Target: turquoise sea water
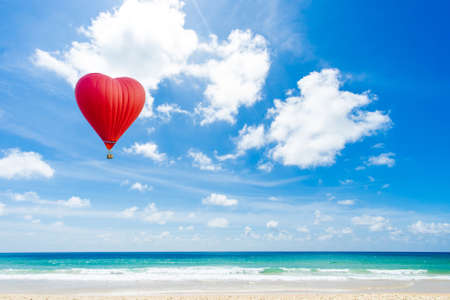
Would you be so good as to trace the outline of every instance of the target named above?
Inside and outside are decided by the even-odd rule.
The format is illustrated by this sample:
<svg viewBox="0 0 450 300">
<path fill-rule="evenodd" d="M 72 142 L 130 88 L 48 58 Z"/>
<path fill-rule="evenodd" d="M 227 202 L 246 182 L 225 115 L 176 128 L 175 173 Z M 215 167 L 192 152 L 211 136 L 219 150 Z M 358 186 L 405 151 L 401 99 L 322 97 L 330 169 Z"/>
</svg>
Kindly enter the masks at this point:
<svg viewBox="0 0 450 300">
<path fill-rule="evenodd" d="M 360 279 L 379 280 L 416 280 L 427 279 L 450 280 L 450 253 L 383 253 L 353 252 L 199 252 L 197 253 L 0 253 L 0 281 L 13 280 L 123 281 L 156 280 L 169 281 L 205 280 L 246 281 L 266 281 L 345 280 Z"/>
</svg>

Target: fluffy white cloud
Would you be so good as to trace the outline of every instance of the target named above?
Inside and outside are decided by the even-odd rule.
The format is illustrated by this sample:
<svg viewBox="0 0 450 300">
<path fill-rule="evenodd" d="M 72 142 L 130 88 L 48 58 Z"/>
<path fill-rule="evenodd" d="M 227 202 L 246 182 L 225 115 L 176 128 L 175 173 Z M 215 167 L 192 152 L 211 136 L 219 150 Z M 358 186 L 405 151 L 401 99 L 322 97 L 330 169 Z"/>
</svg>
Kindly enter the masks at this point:
<svg viewBox="0 0 450 300">
<path fill-rule="evenodd" d="M 224 228 L 228 227 L 229 223 L 227 219 L 225 218 L 215 218 L 208 221 L 208 227 L 217 228 Z"/>
<path fill-rule="evenodd" d="M 76 208 L 89 207 L 90 205 L 90 200 L 88 199 L 83 199 L 79 197 L 75 196 L 73 196 L 67 200 L 58 200 L 56 203 L 60 205 L 72 208 Z"/>
<path fill-rule="evenodd" d="M 244 155 L 246 151 L 253 148 L 258 149 L 265 145 L 266 140 L 265 138 L 264 125 L 254 126 L 248 126 L 245 124 L 243 128 L 239 132 L 239 136 L 235 139 L 236 143 L 236 153 L 232 154 L 228 154 L 220 156 L 216 155 L 216 158 L 221 161 L 231 159 L 235 159 L 240 156 Z M 272 169 L 274 165 L 269 162 L 265 163 L 259 164 L 258 169 L 270 172 Z"/>
<path fill-rule="evenodd" d="M 125 209 L 121 212 L 121 216 L 122 216 L 126 218 L 130 218 L 134 217 L 134 216 L 136 212 L 139 208 L 135 206 Z"/>
<path fill-rule="evenodd" d="M 248 126 L 245 124 L 243 128 L 239 131 L 239 135 L 237 143 L 237 150 L 239 154 L 253 148 L 257 149 L 262 147 L 265 143 L 265 138 L 264 129 L 263 125 L 255 126 Z"/>
<path fill-rule="evenodd" d="M 320 224 L 322 222 L 329 222 L 333 220 L 333 218 L 331 216 L 322 214 L 319 210 L 315 210 L 314 213 L 314 224 Z"/>
<path fill-rule="evenodd" d="M 277 228 L 278 226 L 278 222 L 274 220 L 271 220 L 266 223 L 266 227 L 270 229 L 271 228 Z"/>
<path fill-rule="evenodd" d="M 160 162 L 165 161 L 167 158 L 165 153 L 160 153 L 158 150 L 158 146 L 154 143 L 150 142 L 142 144 L 140 144 L 136 142 L 129 148 L 124 148 L 124 151 L 127 153 L 139 155 L 149 158 L 155 161 Z"/>
<path fill-rule="evenodd" d="M 139 182 L 135 182 L 135 183 L 131 185 L 130 189 L 132 190 L 136 190 L 140 192 L 151 191 L 153 189 L 152 186 L 146 185 L 148 184 L 143 184 Z"/>
<path fill-rule="evenodd" d="M 187 73 L 207 79 L 209 82 L 204 94 L 208 102 L 200 104 L 195 111 L 203 116 L 202 125 L 208 124 L 217 121 L 225 121 L 231 123 L 235 123 L 235 117 L 238 112 L 239 107 L 252 105 L 261 98 L 260 93 L 270 66 L 269 56 L 265 39 L 259 35 L 253 35 L 251 31 L 233 30 L 228 37 L 228 40 L 218 44 L 216 36 L 212 35 L 212 42 L 207 45 L 202 45 L 202 50 L 216 56 L 203 64 L 197 65 L 192 65 L 187 68 Z"/>
<path fill-rule="evenodd" d="M 392 157 L 396 155 L 395 154 L 391 152 L 387 153 L 383 153 L 377 156 L 374 156 L 370 157 L 367 163 L 369 165 L 373 165 L 380 166 L 385 165 L 389 167 L 393 167 L 395 164 L 395 159 Z"/>
<path fill-rule="evenodd" d="M 37 49 L 34 56 L 34 63 L 57 73 L 73 85 L 79 77 L 90 72 L 101 72 L 114 77 L 129 76 L 138 79 L 146 89 L 156 89 L 159 82 L 163 79 L 180 73 L 185 65 L 189 56 L 198 48 L 198 39 L 195 31 L 184 28 L 184 20 L 185 16 L 182 10 L 183 2 L 176 0 L 156 0 L 150 1 L 126 0 L 120 7 L 112 11 L 102 12 L 92 20 L 90 26 L 80 28 L 79 32 L 88 40 L 84 42 L 72 42 L 71 47 L 62 52 L 51 53 Z M 151 98 L 147 98 L 147 108 L 146 115 L 151 116 Z"/>
<path fill-rule="evenodd" d="M 158 210 L 155 204 L 156 203 L 150 203 L 144 210 L 143 219 L 147 222 L 152 223 L 156 223 L 162 225 L 166 223 L 174 214 L 172 211 L 162 211 Z"/>
<path fill-rule="evenodd" d="M 260 99 L 260 92 L 268 71 L 270 63 L 265 39 L 248 31 L 233 30 L 227 40 L 219 44 L 214 34 L 209 43 L 200 44 L 196 32 L 185 28 L 185 15 L 182 9 L 184 4 L 182 0 L 125 0 L 121 6 L 113 10 L 102 12 L 92 20 L 89 26 L 82 27 L 78 30 L 86 41 L 73 41 L 67 50 L 51 52 L 36 49 L 33 58 L 34 65 L 56 72 L 73 85 L 84 74 L 92 72 L 100 72 L 114 77 L 125 76 L 136 78 L 147 91 L 157 89 L 158 85 L 165 78 L 175 78 L 181 74 L 188 74 L 206 79 L 208 83 L 204 93 L 206 100 L 204 104 L 198 106 L 196 110 L 203 115 L 202 125 L 222 119 L 232 123 L 241 105 L 249 106 Z M 153 117 L 152 105 L 153 97 L 147 93 L 147 100 L 141 117 Z M 160 112 L 167 115 L 176 112 L 177 108 L 162 105 L 158 107 Z M 200 64 L 196 64 L 192 58 L 206 58 Z"/>
<path fill-rule="evenodd" d="M 346 200 L 341 200 L 337 202 L 339 205 L 343 205 L 350 206 L 355 204 L 355 200 L 348 199 Z"/>
<path fill-rule="evenodd" d="M 325 69 L 320 72 L 313 72 L 298 81 L 298 86 L 300 90 L 300 96 L 287 98 L 286 101 L 274 100 L 275 107 L 269 110 L 268 117 L 274 117 L 266 136 L 269 142 L 276 143 L 269 153 L 272 158 L 286 165 L 293 165 L 304 169 L 319 166 L 328 166 L 334 164 L 337 156 L 347 143 L 355 142 L 366 136 L 372 135 L 378 130 L 385 128 L 390 124 L 390 118 L 385 113 L 378 111 L 365 111 L 360 108 L 373 102 L 368 93 L 357 94 L 339 89 L 342 84 L 339 77 L 339 71 L 335 69 Z"/>
<path fill-rule="evenodd" d="M 193 166 L 197 167 L 202 170 L 215 171 L 221 170 L 221 166 L 217 164 L 214 164 L 210 158 L 208 156 L 201 152 L 191 149 L 188 151 L 188 155 L 193 159 Z"/>
<path fill-rule="evenodd" d="M 206 205 L 228 206 L 234 206 L 238 204 L 238 200 L 229 198 L 225 195 L 221 194 L 211 193 L 210 195 L 202 199 L 202 203 Z"/>
<path fill-rule="evenodd" d="M 5 209 L 6 205 L 4 203 L 0 202 L 0 216 L 5 214 Z"/>
<path fill-rule="evenodd" d="M 444 234 L 450 234 L 450 224 L 448 223 L 425 223 L 420 220 L 415 223 L 410 225 L 409 228 L 410 231 L 417 234 L 431 234 L 435 235 Z"/>
<path fill-rule="evenodd" d="M 33 152 L 23 152 L 18 149 L 10 149 L 2 151 L 4 153 L 4 157 L 0 158 L 0 178 L 13 179 L 27 178 L 38 177 L 44 177 L 49 178 L 54 175 L 54 170 L 49 164 L 42 160 L 42 156 L 40 154 Z"/>
<path fill-rule="evenodd" d="M 352 218 L 351 220 L 353 224 L 358 225 L 368 226 L 370 231 L 379 231 L 386 230 L 390 231 L 395 229 L 390 225 L 390 224 L 389 220 L 381 216 L 376 216 L 365 215 L 361 216 L 357 216 Z"/>
</svg>

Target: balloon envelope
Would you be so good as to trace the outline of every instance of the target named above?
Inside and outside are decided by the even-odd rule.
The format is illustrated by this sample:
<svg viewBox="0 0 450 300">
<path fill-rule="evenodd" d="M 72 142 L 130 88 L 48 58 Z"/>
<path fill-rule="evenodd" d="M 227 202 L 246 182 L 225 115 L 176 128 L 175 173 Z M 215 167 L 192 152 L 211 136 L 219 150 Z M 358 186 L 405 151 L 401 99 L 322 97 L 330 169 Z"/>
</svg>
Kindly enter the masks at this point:
<svg viewBox="0 0 450 300">
<path fill-rule="evenodd" d="M 75 95 L 79 108 L 84 116 L 100 137 L 108 150 L 112 149 L 117 141 L 136 119 L 142 110 L 145 102 L 145 90 L 139 82 L 131 78 L 126 77 L 114 78 L 98 73 L 89 73 L 78 80 L 75 90 Z"/>
</svg>

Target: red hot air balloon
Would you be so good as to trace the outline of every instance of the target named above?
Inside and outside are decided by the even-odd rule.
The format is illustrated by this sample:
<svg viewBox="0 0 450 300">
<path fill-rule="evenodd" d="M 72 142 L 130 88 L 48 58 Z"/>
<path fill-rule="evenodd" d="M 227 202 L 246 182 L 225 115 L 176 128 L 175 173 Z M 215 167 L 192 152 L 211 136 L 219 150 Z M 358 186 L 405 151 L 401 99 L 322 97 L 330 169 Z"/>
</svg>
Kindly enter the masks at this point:
<svg viewBox="0 0 450 300">
<path fill-rule="evenodd" d="M 131 78 L 126 77 L 114 78 L 98 73 L 89 73 L 78 80 L 75 90 L 75 95 L 79 108 L 84 116 L 100 137 L 108 150 L 107 158 L 111 160 L 112 154 L 108 152 L 113 148 L 115 144 L 118 140 L 137 118 L 142 110 L 145 102 L 145 90 L 139 82 Z"/>
</svg>

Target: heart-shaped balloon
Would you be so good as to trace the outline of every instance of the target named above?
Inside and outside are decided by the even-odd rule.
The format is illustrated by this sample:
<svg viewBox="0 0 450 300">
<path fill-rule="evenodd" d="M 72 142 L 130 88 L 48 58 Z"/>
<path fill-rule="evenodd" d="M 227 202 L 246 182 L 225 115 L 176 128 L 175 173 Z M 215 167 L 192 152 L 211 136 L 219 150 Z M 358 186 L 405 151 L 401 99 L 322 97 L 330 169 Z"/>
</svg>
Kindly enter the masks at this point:
<svg viewBox="0 0 450 300">
<path fill-rule="evenodd" d="M 139 82 L 131 78 L 126 77 L 114 78 L 98 73 L 89 73 L 78 80 L 75 90 L 75 95 L 79 108 L 84 116 L 100 137 L 108 150 L 112 149 L 118 140 L 137 118 L 142 110 L 145 102 L 145 90 Z"/>
</svg>

